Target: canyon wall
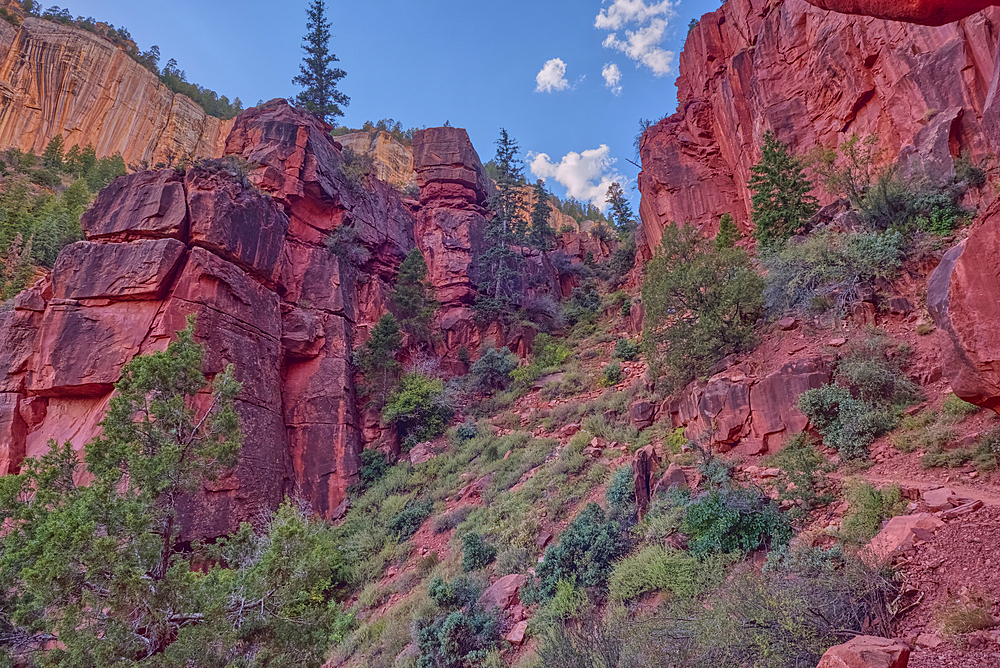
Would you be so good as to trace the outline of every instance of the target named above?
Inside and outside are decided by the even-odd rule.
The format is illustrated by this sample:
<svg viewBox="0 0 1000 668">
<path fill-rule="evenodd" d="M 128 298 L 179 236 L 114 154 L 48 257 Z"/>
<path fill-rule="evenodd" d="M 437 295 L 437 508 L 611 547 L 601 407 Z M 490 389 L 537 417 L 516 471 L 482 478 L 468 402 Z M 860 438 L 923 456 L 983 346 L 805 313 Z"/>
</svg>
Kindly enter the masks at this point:
<svg viewBox="0 0 1000 668">
<path fill-rule="evenodd" d="M 219 157 L 233 123 L 209 116 L 189 97 L 171 92 L 158 78 L 109 41 L 87 31 L 36 18 L 27 18 L 18 28 L 0 19 L 0 146 L 41 152 L 52 138 L 62 133 L 67 147 L 93 145 L 99 158 L 121 152 L 126 164 L 170 164 L 181 157 Z"/>
<path fill-rule="evenodd" d="M 951 158 L 966 150 L 976 161 L 991 151 L 987 138 L 990 120 L 983 121 L 994 76 L 1000 9 L 992 8 L 945 26 L 933 27 L 833 13 L 812 6 L 804 0 L 728 0 L 716 11 L 705 15 L 690 33 L 679 62 L 678 111 L 647 130 L 640 148 L 643 170 L 640 175 L 641 253 L 649 258 L 660 241 L 663 226 L 671 222 L 696 224 L 713 235 L 723 214 L 731 213 L 744 233 L 750 230 L 747 182 L 751 167 L 759 160 L 763 133 L 770 129 L 795 152 L 804 153 L 818 146 L 835 149 L 852 135 L 876 135 L 887 160 L 902 156 L 910 169 L 930 168 L 932 178 L 941 179 L 954 174 Z M 827 193 L 816 190 L 823 204 L 833 199 Z"/>
</svg>

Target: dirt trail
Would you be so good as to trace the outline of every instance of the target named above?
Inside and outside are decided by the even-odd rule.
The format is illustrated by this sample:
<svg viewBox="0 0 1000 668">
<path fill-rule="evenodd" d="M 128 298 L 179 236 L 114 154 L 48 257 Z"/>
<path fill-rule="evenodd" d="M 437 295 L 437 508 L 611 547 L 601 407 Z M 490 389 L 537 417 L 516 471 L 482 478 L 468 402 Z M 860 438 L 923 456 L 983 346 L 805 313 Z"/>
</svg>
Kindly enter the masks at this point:
<svg viewBox="0 0 1000 668">
<path fill-rule="evenodd" d="M 843 474 L 836 473 L 829 475 L 832 479 L 842 482 L 846 479 L 855 478 L 861 478 L 877 486 L 892 484 L 897 484 L 904 488 L 914 488 L 920 490 L 921 492 L 941 487 L 947 487 L 955 492 L 957 496 L 974 500 L 982 500 L 985 506 L 1000 506 L 1000 490 L 980 488 L 960 485 L 948 482 L 940 482 L 926 479 L 890 477 L 867 475 L 863 473 L 849 476 Z"/>
</svg>

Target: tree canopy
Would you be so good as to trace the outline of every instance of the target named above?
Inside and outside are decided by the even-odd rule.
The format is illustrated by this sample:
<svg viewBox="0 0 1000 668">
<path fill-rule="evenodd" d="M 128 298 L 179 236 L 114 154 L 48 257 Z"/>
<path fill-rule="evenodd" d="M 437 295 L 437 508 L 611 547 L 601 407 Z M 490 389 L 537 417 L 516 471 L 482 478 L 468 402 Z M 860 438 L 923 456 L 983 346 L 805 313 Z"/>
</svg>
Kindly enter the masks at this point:
<svg viewBox="0 0 1000 668">
<path fill-rule="evenodd" d="M 313 0 L 307 11 L 307 32 L 303 39 L 302 49 L 305 53 L 300 68 L 300 74 L 293 78 L 292 83 L 304 89 L 295 97 L 295 103 L 325 121 L 330 122 L 343 115 L 343 107 L 349 106 L 350 99 L 347 95 L 337 89 L 338 82 L 347 75 L 342 69 L 331 66 L 340 60 L 329 49 L 331 23 L 327 18 L 325 0 Z"/>
</svg>

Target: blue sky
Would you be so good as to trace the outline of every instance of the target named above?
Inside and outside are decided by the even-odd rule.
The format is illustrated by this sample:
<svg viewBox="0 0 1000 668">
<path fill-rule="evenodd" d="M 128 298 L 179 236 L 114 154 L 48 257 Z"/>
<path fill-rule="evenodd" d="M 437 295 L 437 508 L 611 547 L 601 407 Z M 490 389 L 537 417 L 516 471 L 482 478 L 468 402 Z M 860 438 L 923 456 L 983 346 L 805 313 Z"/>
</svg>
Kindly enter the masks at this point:
<svg viewBox="0 0 1000 668">
<path fill-rule="evenodd" d="M 632 144 L 640 118 L 658 119 L 676 110 L 677 59 L 691 19 L 718 8 L 718 0 L 604 0 L 475 2 L 471 0 L 326 0 L 333 24 L 331 46 L 347 75 L 340 88 L 353 99 L 341 122 L 353 127 L 389 116 L 408 127 L 450 124 L 467 128 L 483 162 L 495 154 L 494 142 L 502 125 L 520 143 L 529 177 L 543 176 L 554 193 L 597 201 L 609 178 L 623 178 L 631 187 L 639 170 L 626 160 L 635 159 Z M 132 0 L 75 0 L 67 7 L 73 15 L 89 16 L 127 28 L 142 49 L 159 44 L 163 61 L 174 57 L 191 80 L 250 106 L 261 100 L 294 95 L 291 79 L 298 71 L 307 0 L 278 3 L 253 0 L 179 0 L 143 2 Z"/>
</svg>

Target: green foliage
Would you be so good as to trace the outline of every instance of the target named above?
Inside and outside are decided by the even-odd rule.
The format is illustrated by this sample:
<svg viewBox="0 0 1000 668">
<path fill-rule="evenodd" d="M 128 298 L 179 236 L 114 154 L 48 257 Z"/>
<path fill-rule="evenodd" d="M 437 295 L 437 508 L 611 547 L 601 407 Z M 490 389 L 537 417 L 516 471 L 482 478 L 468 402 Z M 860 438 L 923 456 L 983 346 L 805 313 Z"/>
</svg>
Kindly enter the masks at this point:
<svg viewBox="0 0 1000 668">
<path fill-rule="evenodd" d="M 429 339 L 431 332 L 431 320 L 438 305 L 429 295 L 430 286 L 427 280 L 428 271 L 426 263 L 419 248 L 413 248 L 399 267 L 392 299 L 398 311 L 402 327 L 413 335 L 424 340 Z"/>
<path fill-rule="evenodd" d="M 42 155 L 42 159 L 44 168 L 58 172 L 64 168 L 65 149 L 63 136 L 59 133 L 49 141 L 46 146 Z"/>
<path fill-rule="evenodd" d="M 242 439 L 233 403 L 241 388 L 231 366 L 217 375 L 209 393 L 201 369 L 204 350 L 193 340 L 193 321 L 164 352 L 137 357 L 125 366 L 101 426 L 103 433 L 85 446 L 86 467 L 93 480 L 79 487 L 80 461 L 70 444 L 55 445 L 40 460 L 26 460 L 21 474 L 0 478 L 1 519 L 12 528 L 1 538 L 0 577 L 6 598 L 2 623 L 11 631 L 0 644 L 4 658 L 55 666 L 124 665 L 184 665 L 191 660 L 223 666 L 319 665 L 343 621 L 331 593 L 338 580 L 339 552 L 325 524 L 290 506 L 282 507 L 257 533 L 248 525 L 210 549 L 180 550 L 180 508 L 192 493 L 234 464 Z M 40 652 L 56 636 L 59 645 Z M 227 567 L 215 566 L 204 572 L 204 564 L 225 563 Z"/>
<path fill-rule="evenodd" d="M 478 434 L 478 428 L 475 422 L 472 418 L 467 418 L 467 420 L 456 428 L 456 435 L 460 441 L 467 441 L 475 438 Z"/>
<path fill-rule="evenodd" d="M 764 136 L 761 161 L 751 168 L 751 176 L 748 182 L 752 205 L 751 216 L 754 226 L 754 236 L 764 248 L 783 242 L 805 226 L 818 209 L 817 199 L 809 194 L 814 185 L 806 178 L 801 161 L 790 153 L 788 146 L 777 140 L 772 132 L 767 131 Z"/>
<path fill-rule="evenodd" d="M 622 382 L 624 376 L 621 365 L 616 359 L 604 367 L 602 374 L 601 385 L 604 387 L 612 387 Z"/>
<path fill-rule="evenodd" d="M 407 540 L 415 534 L 423 523 L 430 515 L 433 508 L 433 502 L 428 499 L 420 501 L 410 501 L 405 508 L 390 519 L 387 523 L 386 527 L 389 533 L 395 535 L 399 541 Z"/>
<path fill-rule="evenodd" d="M 718 553 L 733 553 L 748 554 L 761 547 L 786 544 L 792 535 L 788 522 L 778 509 L 777 505 L 756 489 L 746 488 L 720 488 L 699 496 L 687 505 L 682 531 L 689 537 L 689 549 L 692 555 L 700 557 Z"/>
<path fill-rule="evenodd" d="M 842 311 L 859 299 L 859 288 L 878 279 L 893 279 L 901 268 L 904 255 L 905 239 L 898 231 L 877 233 L 861 232 L 839 234 L 833 231 L 812 232 L 804 239 L 795 243 L 789 242 L 763 260 L 767 275 L 764 297 L 768 310 L 775 314 L 808 307 L 820 299 L 825 303 L 835 302 Z"/>
<path fill-rule="evenodd" d="M 366 449 L 362 451 L 360 456 L 361 464 L 359 471 L 359 479 L 357 491 L 362 493 L 372 485 L 384 477 L 391 467 L 385 454 L 377 450 Z"/>
<path fill-rule="evenodd" d="M 357 193 L 368 183 L 369 179 L 374 173 L 374 158 L 370 152 L 356 152 L 350 147 L 344 147 L 342 152 L 343 162 L 343 173 L 349 184 Z"/>
<path fill-rule="evenodd" d="M 683 598 L 696 596 L 703 592 L 706 587 L 706 575 L 711 569 L 697 559 L 683 552 L 666 548 L 659 545 L 651 545 L 617 563 L 608 581 L 609 598 L 616 601 L 627 602 L 650 592 L 661 591 Z"/>
<path fill-rule="evenodd" d="M 497 553 L 496 548 L 486 542 L 481 534 L 473 532 L 469 532 L 462 536 L 463 553 L 462 566 L 463 571 L 468 572 L 479 570 L 486 567 L 496 559 Z"/>
<path fill-rule="evenodd" d="M 307 12 L 307 32 L 303 39 L 302 48 L 305 54 L 300 67 L 300 74 L 293 78 L 292 83 L 302 89 L 293 102 L 324 121 L 329 122 L 344 114 L 342 108 L 348 106 L 351 98 L 336 88 L 346 73 L 332 64 L 340 61 L 329 49 L 331 23 L 327 18 L 325 0 L 312 0 Z"/>
<path fill-rule="evenodd" d="M 666 389 L 676 389 L 697 376 L 705 374 L 711 366 L 726 355 L 751 349 L 756 340 L 755 325 L 763 310 L 763 279 L 755 273 L 745 252 L 740 249 L 719 250 L 694 227 L 669 225 L 665 228 L 661 246 L 646 267 L 641 297 L 645 306 L 643 341 L 652 372 L 657 376 L 663 375 Z"/>
<path fill-rule="evenodd" d="M 987 183 L 987 172 L 984 166 L 976 164 L 972 159 L 968 151 L 963 151 L 959 158 L 955 158 L 955 180 L 959 183 L 964 183 L 971 188 L 980 188 Z"/>
<path fill-rule="evenodd" d="M 1000 461 L 1000 429 L 992 429 L 984 434 L 980 435 L 971 446 L 945 449 L 947 445 L 955 438 L 954 430 L 944 430 L 943 436 L 926 445 L 928 451 L 921 457 L 921 464 L 926 468 L 944 467 L 953 468 L 964 466 L 971 463 L 978 471 L 987 472 L 996 470 Z M 932 429 L 929 434 L 939 433 Z"/>
<path fill-rule="evenodd" d="M 879 490 L 867 481 L 852 481 L 845 485 L 844 496 L 850 506 L 841 523 L 841 534 L 849 541 L 859 545 L 868 543 L 880 530 L 883 521 L 897 515 L 905 514 L 905 504 L 902 499 L 899 485 L 893 485 Z"/>
<path fill-rule="evenodd" d="M 918 387 L 904 373 L 901 365 L 905 364 L 906 356 L 900 346 L 893 346 L 884 336 L 876 335 L 868 338 L 861 346 L 853 347 L 837 367 L 833 383 L 805 392 L 799 397 L 798 406 L 821 434 L 825 445 L 836 448 L 844 460 L 862 460 L 867 458 L 869 446 L 881 435 L 898 426 L 902 410 L 915 399 Z"/>
<path fill-rule="evenodd" d="M 632 465 L 626 465 L 617 469 L 606 491 L 606 499 L 613 510 L 619 513 L 629 513 L 635 506 L 635 489 Z"/>
<path fill-rule="evenodd" d="M 535 569 L 539 580 L 539 594 L 546 599 L 555 595 L 558 582 L 563 580 L 582 587 L 604 587 L 616 560 L 628 551 L 627 542 L 621 534 L 618 522 L 608 520 L 603 510 L 596 504 L 590 503 L 567 527 L 561 535 L 559 543 L 546 549 L 544 561 Z"/>
<path fill-rule="evenodd" d="M 564 201 L 558 202 L 557 209 L 562 213 L 574 219 L 577 223 L 581 223 L 585 221 L 602 222 L 606 223 L 610 222 L 597 206 L 590 202 L 582 202 L 573 197 L 569 197 Z"/>
<path fill-rule="evenodd" d="M 805 520 L 813 510 L 832 503 L 835 499 L 832 483 L 828 475 L 834 468 L 816 448 L 811 437 L 803 433 L 796 436 L 777 454 L 770 459 L 769 464 L 780 469 L 782 473 L 775 485 L 779 494 L 778 498 L 782 501 L 789 500 L 795 504 L 787 514 L 795 519 Z"/>
<path fill-rule="evenodd" d="M 416 664 L 418 668 L 473 668 L 482 664 L 487 655 L 497 644 L 498 624 L 495 617 L 478 609 L 474 604 L 479 591 L 466 580 L 459 578 L 449 584 L 436 577 L 428 585 L 431 598 L 437 606 L 428 616 L 422 616 L 414 621 L 414 628 L 419 656 Z"/>
<path fill-rule="evenodd" d="M 721 215 L 719 229 L 715 239 L 716 249 L 721 250 L 731 248 L 735 248 L 737 242 L 741 240 L 742 236 L 731 215 L 728 213 Z"/>
<path fill-rule="evenodd" d="M 640 351 L 640 346 L 634 341 L 629 339 L 619 338 L 613 351 L 613 357 L 625 361 L 633 361 L 638 358 Z"/>
<path fill-rule="evenodd" d="M 419 442 L 427 441 L 443 434 L 454 413 L 454 409 L 446 392 L 443 381 L 415 372 L 405 374 L 401 379 L 398 386 L 391 394 L 382 412 L 382 418 L 384 423 L 393 425 L 404 442 L 411 446 Z"/>
<path fill-rule="evenodd" d="M 959 398 L 953 393 L 949 393 L 942 404 L 941 409 L 945 415 L 957 421 L 969 415 L 975 414 L 981 410 L 979 406 L 965 401 Z"/>
<path fill-rule="evenodd" d="M 600 295 L 594 282 L 590 280 L 575 288 L 563 307 L 563 318 L 568 325 L 574 325 L 580 322 L 591 321 L 600 309 L 602 304 Z"/>
<path fill-rule="evenodd" d="M 864 199 L 879 174 L 876 164 L 881 156 L 878 146 L 878 136 L 870 135 L 864 139 L 853 133 L 837 150 L 825 150 L 818 147 L 812 155 L 812 167 L 821 178 L 825 189 L 831 194 L 846 197 L 855 209 L 864 211 Z"/>
<path fill-rule="evenodd" d="M 611 222 L 620 235 L 631 234 L 636 229 L 638 225 L 629 203 L 625 196 L 624 191 L 619 182 L 612 183 L 607 192 L 606 199 L 611 208 Z"/>
<path fill-rule="evenodd" d="M 243 112 L 243 104 L 237 96 L 231 103 L 227 96 L 219 94 L 212 90 L 195 83 L 188 82 L 184 71 L 179 68 L 176 60 L 170 59 L 163 68 L 162 72 L 157 72 L 156 65 L 159 59 L 159 47 L 153 46 L 150 51 L 142 54 L 130 54 L 136 60 L 158 75 L 165 86 L 173 92 L 185 95 L 203 108 L 208 115 L 224 119 L 231 119 Z"/>
<path fill-rule="evenodd" d="M 546 251 L 552 247 L 555 234 L 548 222 L 552 207 L 550 201 L 550 195 L 546 189 L 543 180 L 539 179 L 534 186 L 534 203 L 531 214 L 531 227 L 527 238 L 530 245 Z"/>
<path fill-rule="evenodd" d="M 374 402 L 376 407 L 383 406 L 393 389 L 402 367 L 395 357 L 402 345 L 402 336 L 397 319 L 390 314 L 384 314 L 375 325 L 367 342 L 355 352 L 354 363 L 363 376 L 364 382 L 360 393 Z"/>
<path fill-rule="evenodd" d="M 509 322 L 518 311 L 523 298 L 523 270 L 524 258 L 513 247 L 525 243 L 527 235 L 525 208 L 522 191 L 523 173 L 517 144 L 502 127 L 497 143 L 497 153 L 493 161 L 496 171 L 496 191 L 488 198 L 487 207 L 492 214 L 485 230 L 487 245 L 486 250 L 480 254 L 477 267 L 479 294 L 476 302 L 477 316 L 484 322 Z"/>
<path fill-rule="evenodd" d="M 488 390 L 499 390 L 504 388 L 510 380 L 511 373 L 518 367 L 519 359 L 506 347 L 499 349 L 490 347 L 484 350 L 477 361 L 471 365 L 471 373 L 475 376 L 482 387 Z"/>
<path fill-rule="evenodd" d="M 344 268 L 348 267 L 361 268 L 369 262 L 371 255 L 361 239 L 354 225 L 342 224 L 330 233 L 326 239 L 325 244 L 327 250 L 337 257 Z"/>
</svg>

